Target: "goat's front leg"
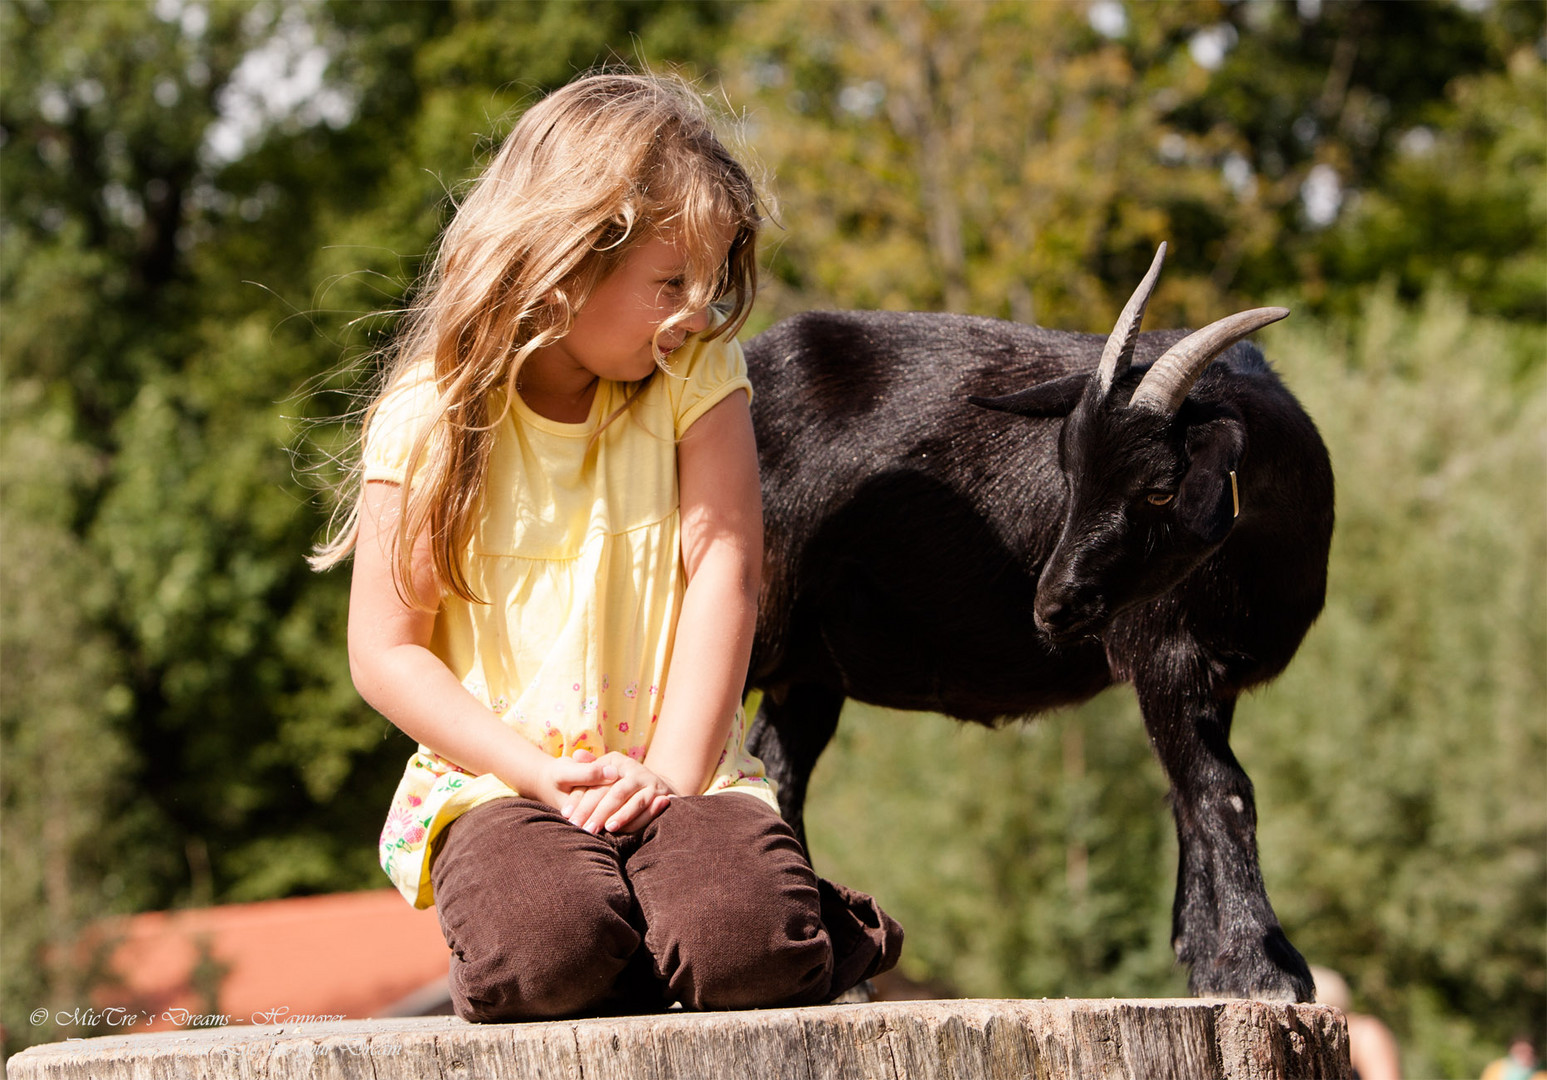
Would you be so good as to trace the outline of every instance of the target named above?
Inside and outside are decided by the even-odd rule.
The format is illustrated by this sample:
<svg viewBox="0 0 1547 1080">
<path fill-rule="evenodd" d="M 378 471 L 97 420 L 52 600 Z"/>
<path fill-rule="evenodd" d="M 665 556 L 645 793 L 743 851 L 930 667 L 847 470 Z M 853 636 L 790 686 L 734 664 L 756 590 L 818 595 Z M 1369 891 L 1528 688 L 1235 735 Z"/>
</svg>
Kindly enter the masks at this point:
<svg viewBox="0 0 1547 1080">
<path fill-rule="evenodd" d="M 843 692 L 814 684 L 798 684 L 790 688 L 776 701 L 773 694 L 765 694 L 748 737 L 748 749 L 763 762 L 767 776 L 776 783 L 781 814 L 808 851 L 803 820 L 803 809 L 811 775 L 817 761 L 835 732 L 845 699 Z"/>
<path fill-rule="evenodd" d="M 1239 997 L 1293 1001 L 1312 1001 L 1315 989 L 1307 964 L 1285 936 L 1265 892 L 1256 842 L 1256 818 L 1252 786 L 1227 742 L 1235 706 L 1235 695 L 1215 696 L 1209 677 L 1198 660 L 1158 649 L 1144 671 L 1136 672 L 1135 683 L 1150 740 L 1168 776 L 1179 845 L 1179 867 L 1173 914 L 1173 946 L 1180 961 L 1189 966 L 1189 990 L 1199 997 Z"/>
</svg>

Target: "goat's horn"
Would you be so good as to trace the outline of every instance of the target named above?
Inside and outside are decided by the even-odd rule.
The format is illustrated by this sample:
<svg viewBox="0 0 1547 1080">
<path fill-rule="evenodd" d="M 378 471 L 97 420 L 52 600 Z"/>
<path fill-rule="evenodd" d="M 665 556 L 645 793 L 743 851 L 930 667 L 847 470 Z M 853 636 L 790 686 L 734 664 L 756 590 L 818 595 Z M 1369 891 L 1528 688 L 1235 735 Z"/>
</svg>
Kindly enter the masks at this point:
<svg viewBox="0 0 1547 1080">
<path fill-rule="evenodd" d="M 1124 307 L 1107 341 L 1098 366 L 1098 388 L 1103 395 L 1108 392 L 1116 379 L 1127 370 L 1131 362 L 1136 339 L 1143 317 L 1144 311 L 1153 291 L 1165 259 L 1166 245 L 1163 241 L 1158 248 L 1149 270 Z"/>
<path fill-rule="evenodd" d="M 1267 307 L 1240 312 L 1217 321 L 1189 335 L 1175 344 L 1153 364 L 1134 393 L 1130 404 L 1168 415 L 1174 414 L 1205 369 L 1218 355 L 1240 340 L 1258 330 L 1289 315 L 1289 308 Z"/>
</svg>

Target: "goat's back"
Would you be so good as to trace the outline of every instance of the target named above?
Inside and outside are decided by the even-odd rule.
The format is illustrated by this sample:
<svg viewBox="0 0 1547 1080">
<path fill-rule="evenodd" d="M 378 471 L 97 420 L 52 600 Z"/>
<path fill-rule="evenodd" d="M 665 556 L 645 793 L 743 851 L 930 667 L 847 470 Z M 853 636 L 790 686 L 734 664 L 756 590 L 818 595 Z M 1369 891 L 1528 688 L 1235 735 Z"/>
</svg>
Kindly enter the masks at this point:
<svg viewBox="0 0 1547 1080">
<path fill-rule="evenodd" d="M 1019 388 L 1094 366 L 1104 342 L 1099 336 L 1049 331 L 994 319 L 949 314 L 863 311 L 859 312 L 806 312 L 781 322 L 746 343 L 748 365 L 761 406 L 755 412 L 778 446 L 819 426 L 824 437 L 838 437 L 863 428 L 866 449 L 875 452 L 938 430 L 944 414 L 971 415 L 966 396 Z"/>
</svg>

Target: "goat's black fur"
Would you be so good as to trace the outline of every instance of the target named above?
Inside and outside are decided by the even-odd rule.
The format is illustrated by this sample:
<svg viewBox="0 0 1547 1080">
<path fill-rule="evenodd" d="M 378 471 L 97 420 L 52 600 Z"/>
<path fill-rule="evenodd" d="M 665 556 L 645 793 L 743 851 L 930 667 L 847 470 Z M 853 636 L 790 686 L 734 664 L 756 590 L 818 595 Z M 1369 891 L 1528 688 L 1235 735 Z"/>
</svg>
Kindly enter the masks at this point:
<svg viewBox="0 0 1547 1080">
<path fill-rule="evenodd" d="M 1260 880 L 1251 784 L 1227 744 L 1236 696 L 1282 671 L 1322 606 L 1333 515 L 1332 473 L 1326 451 L 1311 421 L 1252 346 L 1237 343 L 1205 370 L 1174 417 L 1126 405 L 1147 366 L 1182 333 L 1140 334 L 1131 368 L 1102 396 L 1092 376 L 1105 339 L 974 317 L 895 313 L 808 313 L 778 324 L 747 343 L 766 517 L 763 594 L 749 684 L 765 691 L 751 741 L 780 788 L 782 812 L 799 831 L 810 771 L 833 733 L 844 698 L 992 724 L 1089 698 L 1114 682 L 1133 682 L 1152 743 L 1169 777 L 1180 850 L 1173 940 L 1195 994 L 1310 1000 L 1309 971 L 1280 928 Z M 1019 417 L 978 407 L 993 395 Z M 1230 471 L 1239 485 L 1240 515 L 1234 518 Z"/>
</svg>

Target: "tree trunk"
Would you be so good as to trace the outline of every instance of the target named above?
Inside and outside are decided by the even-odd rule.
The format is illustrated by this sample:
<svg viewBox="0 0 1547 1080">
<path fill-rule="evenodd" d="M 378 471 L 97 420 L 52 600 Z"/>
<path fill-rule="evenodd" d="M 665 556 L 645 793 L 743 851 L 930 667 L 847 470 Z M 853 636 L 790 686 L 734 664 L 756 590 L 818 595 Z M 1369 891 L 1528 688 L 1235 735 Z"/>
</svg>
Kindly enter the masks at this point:
<svg viewBox="0 0 1547 1080">
<path fill-rule="evenodd" d="M 428 1076 L 497 1077 L 513 1080 L 680 1080 L 740 1076 L 803 1080 L 944 1080 L 1120 1078 L 1124 1080 L 1350 1080 L 1348 1037 L 1344 1016 L 1332 1007 L 1250 1001 L 1045 999 L 898 1002 L 722 1013 L 667 1013 L 648 1016 L 502 1025 L 473 1025 L 448 1017 L 220 1028 L 118 1036 L 32 1047 L 10 1059 L 11 1080 L 118 1080 L 179 1080 L 204 1077 L 414 1080 Z"/>
</svg>

